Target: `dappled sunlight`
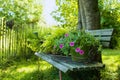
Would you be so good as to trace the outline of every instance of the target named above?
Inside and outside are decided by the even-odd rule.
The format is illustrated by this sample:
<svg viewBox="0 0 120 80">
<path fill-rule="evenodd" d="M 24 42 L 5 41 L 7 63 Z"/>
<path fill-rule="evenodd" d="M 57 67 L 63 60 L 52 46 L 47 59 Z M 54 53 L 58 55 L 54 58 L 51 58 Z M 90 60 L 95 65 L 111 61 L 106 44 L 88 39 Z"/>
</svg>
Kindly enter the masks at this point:
<svg viewBox="0 0 120 80">
<path fill-rule="evenodd" d="M 36 68 L 35 66 L 30 66 L 26 67 L 22 67 L 17 69 L 16 71 L 19 72 L 26 72 L 26 73 L 34 71 Z"/>
<path fill-rule="evenodd" d="M 45 70 L 49 69 L 53 66 L 51 65 L 45 61 L 40 61 L 40 69 L 44 71 Z"/>
<path fill-rule="evenodd" d="M 16 69 L 16 71 L 22 73 L 23 72 L 28 73 L 33 72 L 33 71 L 38 69 L 38 66 L 42 71 L 43 69 L 43 71 L 51 68 L 53 66 L 44 61 L 39 61 L 39 64 L 36 63 L 35 65 L 22 66 Z"/>
<path fill-rule="evenodd" d="M 52 66 L 47 67 L 49 66 L 44 66 L 40 69 L 43 71 L 51 68 Z"/>
<path fill-rule="evenodd" d="M 118 70 L 118 66 L 120 66 L 120 53 L 119 55 L 120 50 L 104 50 L 103 53 L 102 57 L 103 61 L 103 62 L 109 70 L 115 71 Z"/>
<path fill-rule="evenodd" d="M 109 58 L 106 58 L 104 55 L 103 57 L 104 62 L 103 60 L 103 62 L 106 66 L 108 68 L 111 70 L 115 71 L 119 68 L 116 66 L 120 65 L 120 63 L 118 61 L 119 59 L 118 58 L 113 56 L 109 56 Z"/>
<path fill-rule="evenodd" d="M 53 70 L 52 65 L 51 65 L 46 62 L 42 60 L 36 61 L 31 61 L 27 62 L 29 61 L 25 62 L 24 60 L 22 61 L 21 59 L 21 62 L 15 62 L 14 65 L 11 66 L 3 70 L 1 68 L 0 71 L 1 72 L 3 73 L 0 73 L 0 80 L 1 80 L 1 76 L 3 79 L 4 80 L 37 80 L 39 76 L 36 75 L 43 75 L 43 73 L 48 74 Z"/>
<path fill-rule="evenodd" d="M 120 50 L 113 49 L 115 50 L 111 49 L 104 49 L 102 52 L 102 58 L 104 65 L 105 63 L 105 68 L 102 72 L 102 74 L 103 80 L 119 80 L 118 77 L 118 76 L 120 72 L 119 73 L 120 59 Z"/>
<path fill-rule="evenodd" d="M 45 65 L 49 65 L 49 66 L 51 65 L 47 63 L 49 62 L 43 61 L 39 61 L 39 63 Z"/>
</svg>

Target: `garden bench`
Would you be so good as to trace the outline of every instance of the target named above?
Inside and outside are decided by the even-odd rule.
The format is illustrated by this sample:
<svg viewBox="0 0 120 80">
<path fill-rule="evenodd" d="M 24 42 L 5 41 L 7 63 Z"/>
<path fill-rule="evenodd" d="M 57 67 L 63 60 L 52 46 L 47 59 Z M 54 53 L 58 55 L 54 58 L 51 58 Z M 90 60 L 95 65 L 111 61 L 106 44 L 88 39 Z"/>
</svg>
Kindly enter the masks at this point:
<svg viewBox="0 0 120 80">
<path fill-rule="evenodd" d="M 74 74 L 73 72 L 77 71 L 90 70 L 98 70 L 98 71 L 106 66 L 101 62 L 103 61 L 96 61 L 98 62 L 94 61 L 89 63 L 83 62 L 76 62 L 71 60 L 70 56 L 66 57 L 68 56 L 63 56 L 51 54 L 47 54 L 39 52 L 36 52 L 35 55 L 39 57 L 40 58 L 41 58 L 51 64 L 58 69 L 59 69 L 60 80 L 62 80 L 61 71 L 65 73 L 68 72 L 72 72 L 74 76 Z M 113 29 L 101 29 L 97 30 L 86 30 L 86 32 L 90 33 L 92 35 L 96 38 L 100 40 L 100 44 L 101 43 L 103 47 L 110 47 L 111 40 L 113 32 Z"/>
</svg>

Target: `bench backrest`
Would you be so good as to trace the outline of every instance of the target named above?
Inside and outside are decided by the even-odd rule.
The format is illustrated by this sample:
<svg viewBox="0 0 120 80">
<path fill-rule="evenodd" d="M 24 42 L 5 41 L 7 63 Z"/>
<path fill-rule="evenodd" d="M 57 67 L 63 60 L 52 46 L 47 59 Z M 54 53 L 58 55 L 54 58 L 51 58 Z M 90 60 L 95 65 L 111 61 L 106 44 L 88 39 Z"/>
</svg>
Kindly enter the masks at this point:
<svg viewBox="0 0 120 80">
<path fill-rule="evenodd" d="M 100 40 L 101 43 L 103 47 L 110 47 L 111 40 L 113 32 L 113 29 L 100 29 L 98 30 L 86 30 L 86 32 L 90 33 L 92 35 L 99 40 Z"/>
</svg>

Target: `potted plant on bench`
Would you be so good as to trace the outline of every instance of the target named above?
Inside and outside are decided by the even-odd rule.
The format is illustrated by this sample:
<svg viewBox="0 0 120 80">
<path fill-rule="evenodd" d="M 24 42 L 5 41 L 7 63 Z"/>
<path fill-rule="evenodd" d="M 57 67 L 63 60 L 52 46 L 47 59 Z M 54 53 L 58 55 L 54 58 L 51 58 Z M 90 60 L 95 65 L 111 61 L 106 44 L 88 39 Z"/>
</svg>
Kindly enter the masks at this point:
<svg viewBox="0 0 120 80">
<path fill-rule="evenodd" d="M 43 42 L 42 48 L 44 45 L 44 49 L 46 52 L 46 54 L 48 49 L 49 51 L 47 52 L 54 54 L 64 55 L 67 56 L 71 56 L 72 60 L 75 61 L 98 61 L 101 59 L 99 58 L 99 59 L 95 57 L 100 57 L 98 56 L 99 54 L 99 52 L 101 47 L 99 41 L 97 40 L 91 35 L 87 33 L 86 34 L 84 30 L 75 30 L 67 32 L 67 31 L 62 30 L 58 32 L 62 32 L 60 34 L 56 36 L 51 34 L 52 35 L 48 35 L 50 36 L 46 38 L 50 38 L 49 41 L 52 41 L 50 45 L 46 45 L 46 40 L 44 44 Z"/>
<path fill-rule="evenodd" d="M 63 54 L 67 56 L 70 55 L 71 55 L 72 60 L 75 61 L 84 61 L 88 60 L 86 61 L 90 60 L 88 61 L 94 60 L 95 56 L 95 55 L 99 54 L 100 48 L 100 44 L 98 40 L 97 40 L 91 35 L 87 33 L 84 32 L 86 31 L 80 30 L 81 31 L 74 30 L 76 31 L 71 31 L 67 33 L 66 33 L 61 37 L 58 39 L 57 37 L 54 41 L 54 52 L 57 52 L 58 50 L 62 52 Z"/>
</svg>

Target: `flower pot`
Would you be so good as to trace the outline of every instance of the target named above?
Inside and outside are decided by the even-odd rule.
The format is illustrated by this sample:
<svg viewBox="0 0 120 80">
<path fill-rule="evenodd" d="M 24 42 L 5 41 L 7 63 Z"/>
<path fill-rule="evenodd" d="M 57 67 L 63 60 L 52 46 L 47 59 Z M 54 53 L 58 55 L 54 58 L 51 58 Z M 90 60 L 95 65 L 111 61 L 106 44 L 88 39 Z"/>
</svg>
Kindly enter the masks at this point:
<svg viewBox="0 0 120 80">
<path fill-rule="evenodd" d="M 82 55 L 81 55 L 78 53 L 71 53 L 71 57 L 72 61 L 83 62 L 88 61 L 88 56 L 84 54 Z"/>
</svg>

